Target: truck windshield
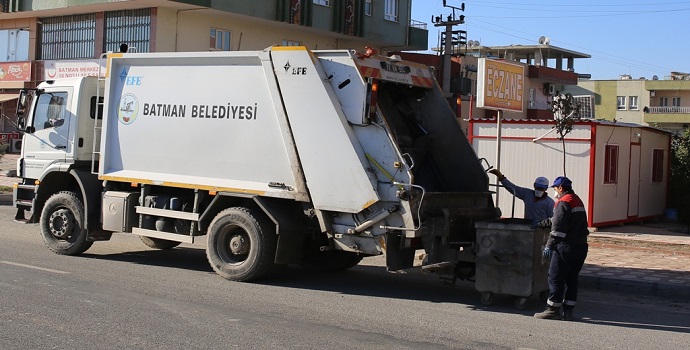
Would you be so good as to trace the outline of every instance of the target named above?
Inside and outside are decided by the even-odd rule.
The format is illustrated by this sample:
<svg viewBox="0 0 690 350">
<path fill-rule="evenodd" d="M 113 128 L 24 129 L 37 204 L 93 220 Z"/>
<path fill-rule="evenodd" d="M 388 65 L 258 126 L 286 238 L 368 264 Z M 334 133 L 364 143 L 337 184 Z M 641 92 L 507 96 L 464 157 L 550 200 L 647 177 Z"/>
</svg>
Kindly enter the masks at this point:
<svg viewBox="0 0 690 350">
<path fill-rule="evenodd" d="M 46 129 L 63 125 L 66 111 L 67 92 L 54 92 L 52 93 L 46 93 L 39 96 L 38 101 L 36 105 L 36 109 L 33 126 L 35 127 L 36 131 Z"/>
</svg>

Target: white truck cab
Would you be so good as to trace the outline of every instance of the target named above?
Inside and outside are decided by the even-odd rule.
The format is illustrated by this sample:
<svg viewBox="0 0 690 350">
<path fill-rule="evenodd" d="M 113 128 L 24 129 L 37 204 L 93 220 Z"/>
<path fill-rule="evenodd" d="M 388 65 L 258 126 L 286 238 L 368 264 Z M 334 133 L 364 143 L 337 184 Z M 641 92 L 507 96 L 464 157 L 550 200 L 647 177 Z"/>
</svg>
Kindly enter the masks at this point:
<svg viewBox="0 0 690 350">
<path fill-rule="evenodd" d="M 20 100 L 27 104 L 23 109 L 29 112 L 19 118 L 20 126 L 25 132 L 21 154 L 17 164 L 18 176 L 30 179 L 40 180 L 49 173 L 51 168 L 63 168 L 77 162 L 91 162 L 93 151 L 93 134 L 96 111 L 99 105 L 97 101 L 98 81 L 96 77 L 79 77 L 45 82 L 40 84 L 37 89 L 22 90 Z"/>
</svg>

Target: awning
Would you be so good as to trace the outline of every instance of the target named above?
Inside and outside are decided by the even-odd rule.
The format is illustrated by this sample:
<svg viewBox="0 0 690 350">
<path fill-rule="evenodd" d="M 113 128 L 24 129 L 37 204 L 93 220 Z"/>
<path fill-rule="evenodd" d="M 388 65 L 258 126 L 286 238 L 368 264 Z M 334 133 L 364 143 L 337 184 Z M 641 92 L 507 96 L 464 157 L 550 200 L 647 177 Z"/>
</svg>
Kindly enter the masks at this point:
<svg viewBox="0 0 690 350">
<path fill-rule="evenodd" d="M 17 99 L 19 95 L 18 93 L 14 94 L 0 94 L 0 103 L 9 101 Z"/>
</svg>

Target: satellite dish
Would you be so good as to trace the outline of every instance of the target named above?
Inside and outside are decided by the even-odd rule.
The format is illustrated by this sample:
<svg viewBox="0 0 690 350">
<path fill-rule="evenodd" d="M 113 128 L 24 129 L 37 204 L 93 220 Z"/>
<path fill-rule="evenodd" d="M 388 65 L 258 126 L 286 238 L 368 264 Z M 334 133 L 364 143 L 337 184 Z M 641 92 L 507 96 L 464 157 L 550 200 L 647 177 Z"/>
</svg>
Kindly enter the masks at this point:
<svg viewBox="0 0 690 350">
<path fill-rule="evenodd" d="M 653 75 L 652 80 L 658 80 L 659 79 L 657 75 Z"/>
<path fill-rule="evenodd" d="M 480 46 L 480 42 L 475 40 L 476 41 L 473 41 L 474 46 Z"/>
<path fill-rule="evenodd" d="M 549 45 L 550 43 L 550 38 L 545 36 L 541 36 L 538 41 L 540 45 Z"/>
</svg>

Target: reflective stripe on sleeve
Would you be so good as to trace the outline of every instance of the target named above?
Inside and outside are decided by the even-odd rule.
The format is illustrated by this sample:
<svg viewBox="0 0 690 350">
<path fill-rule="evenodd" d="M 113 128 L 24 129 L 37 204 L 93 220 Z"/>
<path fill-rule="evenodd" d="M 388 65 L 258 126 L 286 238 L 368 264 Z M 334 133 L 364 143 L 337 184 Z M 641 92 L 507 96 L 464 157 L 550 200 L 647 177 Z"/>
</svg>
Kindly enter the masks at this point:
<svg viewBox="0 0 690 350">
<path fill-rule="evenodd" d="M 584 207 L 576 207 L 572 209 L 572 212 L 584 212 L 586 211 Z"/>
<path fill-rule="evenodd" d="M 563 305 L 574 306 L 576 305 L 576 301 L 566 300 L 563 303 Z"/>
<path fill-rule="evenodd" d="M 566 237 L 566 233 L 557 231 L 553 231 L 552 233 L 551 231 L 551 236 L 560 237 L 560 238 L 564 238 Z"/>
</svg>

